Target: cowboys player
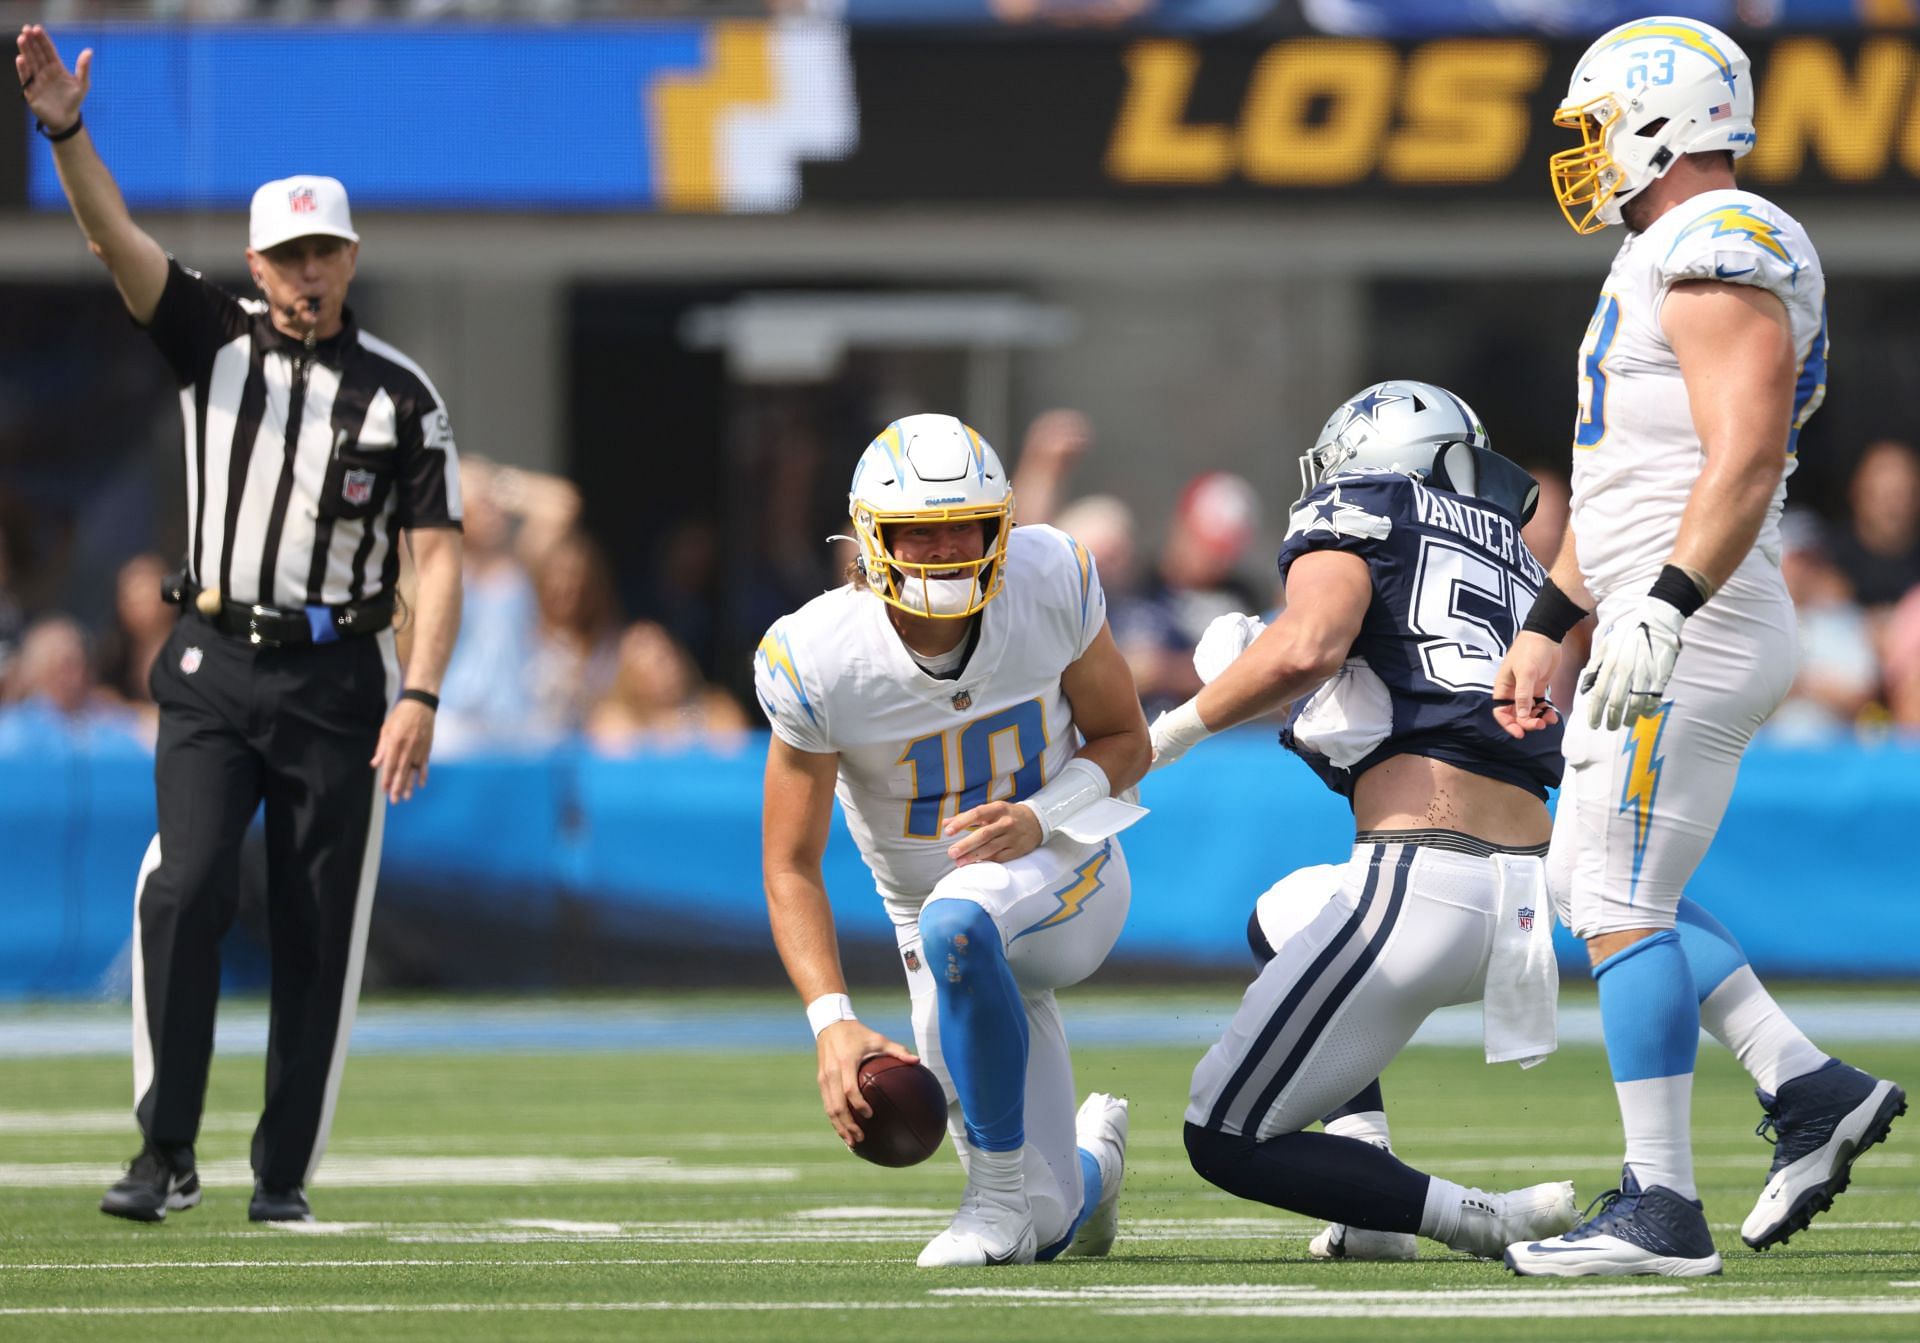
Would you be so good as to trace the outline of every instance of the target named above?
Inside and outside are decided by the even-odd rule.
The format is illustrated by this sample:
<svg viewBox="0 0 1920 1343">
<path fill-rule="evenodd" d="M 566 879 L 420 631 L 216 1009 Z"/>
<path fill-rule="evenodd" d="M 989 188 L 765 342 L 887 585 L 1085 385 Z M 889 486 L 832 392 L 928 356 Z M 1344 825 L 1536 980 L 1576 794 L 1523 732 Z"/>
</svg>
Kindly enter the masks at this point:
<svg viewBox="0 0 1920 1343">
<path fill-rule="evenodd" d="M 855 1080 L 860 1062 L 877 1053 L 914 1057 L 855 1018 L 845 989 L 821 867 L 835 796 L 894 924 L 909 984 L 917 1049 L 954 1099 L 948 1124 L 968 1179 L 955 1220 L 918 1256 L 921 1267 L 1027 1264 L 1063 1253 L 1102 1255 L 1113 1244 L 1127 1130 L 1127 1102 L 1094 1092 L 1075 1114 L 1070 1054 L 1054 994 L 1098 968 L 1117 938 L 1130 902 L 1130 880 L 1116 834 L 1145 812 L 1111 795 L 1136 785 L 1149 763 L 1149 736 L 1130 673 L 1107 628 L 1104 595 L 1089 552 L 1062 532 L 1040 525 L 1015 528 L 1009 480 L 993 448 L 955 417 L 925 413 L 891 423 L 866 449 L 855 470 L 848 505 L 859 552 L 853 580 L 773 624 L 755 655 L 756 690 L 774 731 L 764 778 L 764 874 L 775 941 L 816 1034 L 821 1094 L 834 1128 L 851 1145 L 870 1113 Z"/>
<path fill-rule="evenodd" d="M 1721 31 L 1690 20 L 1657 16 L 1612 29 L 1582 55 L 1555 121 L 1582 138 L 1551 161 L 1557 198 L 1577 233 L 1619 224 L 1627 228 L 1580 351 L 1571 523 L 1549 579 L 1501 667 L 1494 694 L 1515 701 L 1501 713 L 1512 733 L 1540 732 L 1558 716 L 1539 699 L 1558 660 L 1560 638 L 1592 608 L 1599 625 L 1571 712 L 1553 852 L 1556 891 L 1567 892 L 1573 930 L 1587 941 L 1627 1143 L 1620 1191 L 1566 1237 L 1511 1247 L 1506 1260 L 1517 1273 L 1550 1275 L 1713 1274 L 1721 1267 L 1695 1187 L 1688 1128 L 1696 1043 L 1703 1016 L 1690 960 L 1675 930 L 1676 908 L 1724 813 L 1747 742 L 1788 691 L 1795 669 L 1794 612 L 1781 576 L 1778 521 L 1801 429 L 1824 397 L 1828 338 L 1822 265 L 1800 224 L 1768 200 L 1736 188 L 1732 164 L 1754 146 L 1753 85 L 1746 55 Z M 1883 1137 L 1906 1103 L 1901 1089 L 1827 1057 L 1791 1024 L 1750 975 L 1704 1018 L 1744 1058 L 1761 1041 L 1782 1060 L 1760 1082 L 1760 1098 L 1778 1138 L 1771 1178 L 1741 1232 L 1748 1245 L 1764 1249 L 1802 1228 L 1846 1186 L 1851 1159 Z"/>
<path fill-rule="evenodd" d="M 1293 512 L 1278 564 L 1288 587 L 1286 610 L 1194 698 L 1153 724 L 1154 767 L 1170 764 L 1205 737 L 1294 701 L 1298 706 L 1282 740 L 1354 807 L 1357 840 L 1336 894 L 1274 951 L 1225 1034 L 1195 1068 L 1185 1134 L 1191 1163 L 1204 1178 L 1237 1195 L 1376 1233 L 1424 1235 L 1470 1253 L 1495 1258 L 1514 1235 L 1551 1236 L 1575 1223 L 1572 1184 L 1559 1181 L 1497 1196 L 1414 1171 L 1376 1143 L 1335 1131 L 1301 1131 L 1373 1082 L 1434 1009 L 1486 998 L 1489 1060 L 1535 1058 L 1551 1051 L 1554 988 L 1544 858 L 1551 822 L 1543 799 L 1559 772 L 1558 742 L 1552 732 L 1515 744 L 1493 722 L 1489 697 L 1495 665 L 1544 576 L 1519 536 L 1539 491 L 1527 473 L 1492 451 L 1477 417 L 1457 396 L 1431 384 L 1394 380 L 1369 388 L 1337 409 L 1301 463 L 1308 490 Z"/>
</svg>

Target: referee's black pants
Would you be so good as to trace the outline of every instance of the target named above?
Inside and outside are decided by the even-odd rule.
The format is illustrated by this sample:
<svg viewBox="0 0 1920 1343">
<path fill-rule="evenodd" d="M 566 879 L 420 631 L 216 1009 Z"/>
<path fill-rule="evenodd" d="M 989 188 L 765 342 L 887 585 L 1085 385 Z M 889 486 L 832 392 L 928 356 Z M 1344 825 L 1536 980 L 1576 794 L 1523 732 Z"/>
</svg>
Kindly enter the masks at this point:
<svg viewBox="0 0 1920 1343">
<path fill-rule="evenodd" d="M 326 1145 L 358 994 L 386 810 L 370 763 L 383 719 L 399 683 L 391 632 L 317 645 L 261 649 L 221 633 L 195 613 L 185 613 L 156 659 L 150 685 L 161 712 L 155 770 L 159 825 L 136 884 L 133 970 L 135 1114 L 146 1140 L 159 1147 L 193 1143 L 203 1114 L 220 978 L 219 945 L 236 912 L 241 840 L 264 801 L 268 868 L 267 915 L 272 977 L 265 1106 L 251 1146 L 254 1175 L 274 1190 L 306 1184 Z"/>
</svg>

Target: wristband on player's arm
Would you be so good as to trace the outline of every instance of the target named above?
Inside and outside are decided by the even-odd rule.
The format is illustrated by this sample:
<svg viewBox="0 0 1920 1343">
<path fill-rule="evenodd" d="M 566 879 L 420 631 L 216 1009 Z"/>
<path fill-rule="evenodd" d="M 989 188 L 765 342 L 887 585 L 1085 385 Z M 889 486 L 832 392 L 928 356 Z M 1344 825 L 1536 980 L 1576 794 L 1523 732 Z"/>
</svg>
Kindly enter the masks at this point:
<svg viewBox="0 0 1920 1343">
<path fill-rule="evenodd" d="M 813 1033 L 816 1038 L 828 1027 L 841 1021 L 857 1019 L 852 1009 L 849 995 L 845 993 L 830 993 L 819 996 L 807 1005 L 806 1014 Z"/>
<path fill-rule="evenodd" d="M 1664 566 L 1649 591 L 1649 595 L 1667 602 L 1678 610 L 1683 617 L 1689 617 L 1704 605 L 1712 594 L 1703 581 L 1679 566 L 1669 564 Z"/>
<path fill-rule="evenodd" d="M 1097 763 L 1084 757 L 1075 757 L 1067 762 L 1058 775 L 1023 801 L 1034 813 L 1040 824 L 1042 845 L 1049 840 L 1060 825 L 1088 806 L 1111 795 L 1111 781 Z"/>
<path fill-rule="evenodd" d="M 1561 590 L 1549 577 L 1542 587 L 1522 626 L 1523 631 L 1539 633 L 1556 643 L 1561 642 L 1576 625 L 1589 614 Z"/>
</svg>

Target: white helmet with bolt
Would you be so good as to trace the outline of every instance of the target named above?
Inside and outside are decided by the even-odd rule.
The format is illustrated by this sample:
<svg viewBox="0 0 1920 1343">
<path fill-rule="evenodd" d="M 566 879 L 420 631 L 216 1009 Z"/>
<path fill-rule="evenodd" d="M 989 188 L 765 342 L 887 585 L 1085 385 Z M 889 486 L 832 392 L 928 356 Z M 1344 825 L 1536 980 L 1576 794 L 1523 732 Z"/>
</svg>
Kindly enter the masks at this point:
<svg viewBox="0 0 1920 1343">
<path fill-rule="evenodd" d="M 1687 154 L 1722 150 L 1742 158 L 1755 143 L 1753 85 L 1748 57 L 1730 37 L 1711 26 L 1685 17 L 1655 16 L 1618 26 L 1593 43 L 1576 65 L 1565 100 L 1554 115 L 1555 125 L 1581 133 L 1582 145 L 1553 155 L 1550 166 L 1556 196 L 1571 226 L 1584 235 L 1622 222 L 1622 206 Z"/>
</svg>

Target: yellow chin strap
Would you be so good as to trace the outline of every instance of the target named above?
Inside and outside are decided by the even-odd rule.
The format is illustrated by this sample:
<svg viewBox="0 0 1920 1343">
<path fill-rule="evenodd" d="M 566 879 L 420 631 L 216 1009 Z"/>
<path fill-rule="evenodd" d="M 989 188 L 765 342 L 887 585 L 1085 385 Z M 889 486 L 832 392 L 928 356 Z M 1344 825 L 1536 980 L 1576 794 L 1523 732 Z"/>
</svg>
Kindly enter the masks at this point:
<svg viewBox="0 0 1920 1343">
<path fill-rule="evenodd" d="M 1581 145 L 1552 155 L 1549 164 L 1555 196 L 1567 220 L 1576 233 L 1584 235 L 1601 231 L 1608 226 L 1599 213 L 1618 191 L 1625 176 L 1606 148 L 1607 129 L 1620 116 L 1620 106 L 1612 95 L 1605 95 L 1581 106 L 1560 107 L 1553 117 L 1555 126 L 1580 132 Z"/>
</svg>

